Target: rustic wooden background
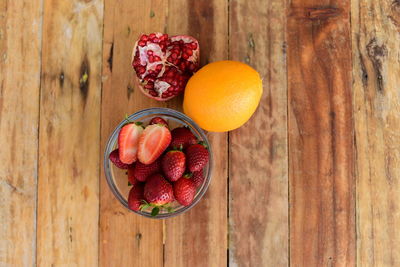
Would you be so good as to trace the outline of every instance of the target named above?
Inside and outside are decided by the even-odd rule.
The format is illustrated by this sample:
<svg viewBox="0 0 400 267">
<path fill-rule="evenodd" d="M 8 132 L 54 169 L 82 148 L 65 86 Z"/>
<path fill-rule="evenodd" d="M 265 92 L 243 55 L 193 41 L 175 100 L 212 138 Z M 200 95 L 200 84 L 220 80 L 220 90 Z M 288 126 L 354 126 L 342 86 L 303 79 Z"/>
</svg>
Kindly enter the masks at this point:
<svg viewBox="0 0 400 267">
<path fill-rule="evenodd" d="M 0 266 L 307 266 L 400 266 L 400 132 L 400 0 L 394 0 L 168 0 L 0 0 Z M 130 63 L 132 45 L 140 33 L 153 31 L 193 35 L 201 41 L 202 64 L 223 59 L 238 60 L 250 64 L 261 73 L 264 83 L 264 94 L 257 112 L 244 127 L 229 133 L 209 134 L 215 154 L 216 163 L 212 183 L 204 199 L 188 213 L 166 221 L 145 219 L 128 212 L 114 199 L 104 179 L 101 158 L 108 135 L 124 115 L 147 107 L 164 106 L 181 110 L 182 97 L 163 104 L 144 97 L 138 89 Z"/>
</svg>

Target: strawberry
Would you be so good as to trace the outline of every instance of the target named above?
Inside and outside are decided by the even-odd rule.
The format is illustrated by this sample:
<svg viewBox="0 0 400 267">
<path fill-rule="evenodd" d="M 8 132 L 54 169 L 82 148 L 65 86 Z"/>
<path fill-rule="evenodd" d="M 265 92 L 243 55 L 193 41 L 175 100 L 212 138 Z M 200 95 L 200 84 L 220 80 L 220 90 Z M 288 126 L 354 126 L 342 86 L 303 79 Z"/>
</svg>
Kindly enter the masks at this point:
<svg viewBox="0 0 400 267">
<path fill-rule="evenodd" d="M 167 178 L 171 181 L 176 181 L 180 178 L 181 178 L 185 170 L 186 166 L 185 162 L 186 158 L 184 153 L 182 151 L 176 150 L 171 150 L 166 153 L 163 157 L 161 161 L 161 166 L 164 173 Z"/>
<path fill-rule="evenodd" d="M 165 126 L 168 127 L 168 124 L 163 118 L 159 117 L 155 117 L 150 120 L 149 125 L 156 124 L 160 124 Z"/>
<path fill-rule="evenodd" d="M 201 171 L 197 171 L 193 172 L 192 177 L 192 179 L 197 189 L 199 187 L 203 184 L 204 180 L 204 177 L 203 170 L 199 170 Z"/>
<path fill-rule="evenodd" d="M 133 178 L 141 182 L 145 182 L 148 177 L 154 174 L 160 172 L 161 168 L 160 160 L 156 160 L 156 161 L 152 163 L 147 165 L 140 162 L 141 161 L 136 162 L 135 166 L 132 169 L 131 174 Z M 128 170 L 128 176 L 129 174 L 129 168 Z"/>
<path fill-rule="evenodd" d="M 163 205 L 171 202 L 174 200 L 173 191 L 172 185 L 161 175 L 160 174 L 156 174 L 149 177 L 144 187 L 144 196 L 148 203 L 152 204 L 153 205 Z"/>
<path fill-rule="evenodd" d="M 142 127 L 134 123 L 128 123 L 122 127 L 119 133 L 118 139 L 119 153 L 119 157 L 121 161 L 126 164 L 130 164 L 136 161 L 137 157 L 139 137 L 140 137 L 143 130 Z"/>
<path fill-rule="evenodd" d="M 203 144 L 196 144 L 188 147 L 186 151 L 187 163 L 188 168 L 190 172 L 194 172 L 202 170 L 203 168 L 207 163 L 209 159 L 209 153 L 208 151 Z"/>
<path fill-rule="evenodd" d="M 117 167 L 121 169 L 127 169 L 131 166 L 128 164 L 122 163 L 119 157 L 119 149 L 116 149 L 110 153 L 109 158 L 112 163 Z"/>
<path fill-rule="evenodd" d="M 168 128 L 163 126 L 159 124 L 152 125 L 148 125 L 145 129 L 141 135 L 139 139 L 138 154 L 138 158 L 141 163 L 146 164 L 150 164 L 154 162 L 164 151 L 169 145 L 171 141 L 171 134 Z"/>
<path fill-rule="evenodd" d="M 187 178 L 183 177 L 174 183 L 173 190 L 174 188 L 174 194 L 175 198 L 181 205 L 186 206 L 190 205 L 193 201 L 194 197 L 196 193 L 196 187 L 193 181 L 189 178 Z"/>
<path fill-rule="evenodd" d="M 172 138 L 170 146 L 172 148 L 179 149 L 177 148 L 185 149 L 190 145 L 198 143 L 197 142 L 197 140 L 195 136 L 188 127 L 179 127 L 172 130 L 171 133 Z"/>
<path fill-rule="evenodd" d="M 142 203 L 141 202 L 144 198 L 143 194 L 144 192 L 144 188 L 143 184 L 139 183 L 135 184 L 135 186 L 134 184 L 129 193 L 128 200 L 128 205 L 131 210 L 137 211 L 139 210 Z"/>
<path fill-rule="evenodd" d="M 134 185 L 140 182 L 134 177 L 133 172 L 136 165 L 137 164 L 133 164 L 131 165 L 130 166 L 128 170 L 127 169 L 128 180 L 130 184 L 130 185 Z"/>
</svg>

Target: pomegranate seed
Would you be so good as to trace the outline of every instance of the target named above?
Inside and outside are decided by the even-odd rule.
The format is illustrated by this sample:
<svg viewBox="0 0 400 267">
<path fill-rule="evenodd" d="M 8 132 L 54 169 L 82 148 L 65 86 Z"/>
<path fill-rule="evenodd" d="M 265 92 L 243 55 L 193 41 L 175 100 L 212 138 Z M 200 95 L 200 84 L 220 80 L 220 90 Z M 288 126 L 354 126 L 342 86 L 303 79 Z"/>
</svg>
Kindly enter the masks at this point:
<svg viewBox="0 0 400 267">
<path fill-rule="evenodd" d="M 177 53 L 173 53 L 169 56 L 173 59 L 175 59 L 179 56 L 178 55 Z"/>
<path fill-rule="evenodd" d="M 156 67 L 157 72 L 158 71 L 161 71 L 163 66 L 162 64 L 158 64 Z"/>
<path fill-rule="evenodd" d="M 156 97 L 158 95 L 156 91 L 152 90 L 149 91 L 149 92 L 152 96 Z"/>
<path fill-rule="evenodd" d="M 152 33 L 148 36 L 152 41 L 152 39 L 156 37 L 157 36 L 153 33 Z"/>
<path fill-rule="evenodd" d="M 168 39 L 168 35 L 167 34 L 163 34 L 160 38 L 161 41 L 164 41 Z"/>
<path fill-rule="evenodd" d="M 159 43 L 160 40 L 156 37 L 152 40 L 154 43 Z"/>
<path fill-rule="evenodd" d="M 182 59 L 183 58 L 187 60 L 189 57 L 189 55 L 185 53 L 183 53 L 182 55 Z"/>
<path fill-rule="evenodd" d="M 185 49 L 185 53 L 190 56 L 194 55 L 193 54 L 193 51 L 190 49 Z"/>
<path fill-rule="evenodd" d="M 158 56 L 154 56 L 154 61 L 161 61 L 161 58 Z"/>
<path fill-rule="evenodd" d="M 145 71 L 146 71 L 144 67 L 140 66 L 139 68 L 138 66 L 138 72 L 141 74 L 145 73 Z"/>
<path fill-rule="evenodd" d="M 149 56 L 153 55 L 153 51 L 152 50 L 148 50 L 147 53 L 148 57 Z"/>
<path fill-rule="evenodd" d="M 144 88 L 148 89 L 152 89 L 154 84 L 149 82 L 149 83 L 144 86 Z"/>
<path fill-rule="evenodd" d="M 155 61 L 154 58 L 154 56 L 150 55 L 148 58 L 149 62 L 152 63 Z"/>
<path fill-rule="evenodd" d="M 144 47 L 146 44 L 146 42 L 144 41 L 139 41 L 138 44 L 139 46 Z"/>
<path fill-rule="evenodd" d="M 146 42 L 148 40 L 148 36 L 146 35 L 142 35 L 140 39 L 141 40 Z"/>
<path fill-rule="evenodd" d="M 160 44 L 160 47 L 162 51 L 165 51 L 165 46 L 166 48 L 165 44 Z"/>
<path fill-rule="evenodd" d="M 193 42 L 191 43 L 191 47 L 193 50 L 197 49 L 197 43 Z"/>
</svg>

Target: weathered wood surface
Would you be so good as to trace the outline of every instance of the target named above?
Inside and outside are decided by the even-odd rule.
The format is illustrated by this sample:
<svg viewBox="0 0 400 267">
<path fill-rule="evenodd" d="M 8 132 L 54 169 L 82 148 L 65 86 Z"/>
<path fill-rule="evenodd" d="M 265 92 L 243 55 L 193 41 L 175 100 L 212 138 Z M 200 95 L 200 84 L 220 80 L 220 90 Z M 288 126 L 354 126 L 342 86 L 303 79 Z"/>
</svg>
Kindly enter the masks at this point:
<svg viewBox="0 0 400 267">
<path fill-rule="evenodd" d="M 212 182 L 204 198 L 191 210 L 187 214 L 165 221 L 165 259 L 164 266 L 172 267 L 179 266 L 224 266 L 227 262 L 227 155 L 227 133 L 207 133 L 215 158 Z M 228 5 L 226 1 L 214 1 L 180 0 L 169 2 L 168 11 L 168 18 L 166 22 L 166 31 L 171 34 L 179 34 L 186 33 L 198 39 L 201 44 L 201 65 L 228 58 Z M 181 102 L 173 107 L 181 110 Z M 184 12 L 185 16 L 175 15 Z"/>
<path fill-rule="evenodd" d="M 232 0 L 230 4 L 230 59 L 246 62 L 258 70 L 263 80 L 264 92 L 259 108 L 250 121 L 240 128 L 230 133 L 229 174 L 229 259 L 231 266 L 288 266 L 288 184 L 287 121 L 286 44 L 286 2 L 281 0 L 259 1 Z"/>
<path fill-rule="evenodd" d="M 157 1 L 123 0 L 119 1 L 105 0 L 103 55 L 103 80 L 101 134 L 101 152 L 103 153 L 107 141 L 110 134 L 116 126 L 127 114 L 131 114 L 141 109 L 163 105 L 163 103 L 147 98 L 140 92 L 131 65 L 131 57 L 133 45 L 140 34 L 150 32 L 159 31 L 163 32 L 167 13 L 167 6 L 165 1 Z M 147 219 L 138 216 L 124 208 L 112 194 L 106 182 L 103 169 L 101 166 L 100 196 L 100 266 L 123 266 L 131 264 L 138 266 L 163 266 L 163 221 Z M 155 15 L 150 18 L 151 10 Z"/>
<path fill-rule="evenodd" d="M 358 235 L 357 262 L 359 266 L 400 266 L 400 232 L 396 229 L 400 224 L 400 206 L 399 202 L 400 192 L 400 137 L 399 133 L 400 117 L 400 97 L 399 93 L 400 77 L 399 55 L 400 51 L 400 1 L 390 1 L 352 0 L 353 70 L 353 86 L 355 130 L 355 136 L 357 152 L 357 231 Z"/>
<path fill-rule="evenodd" d="M 31 266 L 35 265 L 36 233 L 36 207 L 37 165 L 39 102 L 41 47 L 41 17 L 42 9 L 41 0 L 13 1 L 1 0 L 0 5 L 0 148 L 0 262 L 0 266 Z"/>
<path fill-rule="evenodd" d="M 96 266 L 98 261 L 99 172 L 100 114 L 103 4 L 102 0 L 84 1 L 77 0 L 65 1 L 44 0 L 43 35 L 40 112 L 39 147 L 38 211 L 37 226 L 37 266 Z"/>
<path fill-rule="evenodd" d="M 295 0 L 290 3 L 288 14 L 288 114 L 290 213 L 290 265 L 295 266 L 353 266 L 355 262 L 356 239 L 355 234 L 355 197 L 354 154 L 352 108 L 351 52 L 350 5 L 349 1 L 315 1 Z"/>
<path fill-rule="evenodd" d="M 157 0 L 76 0 L 66 1 L 44 0 L 21 1 L 1 0 L 0 5 L 0 257 L 0 266 L 224 266 L 400 266 L 400 234 L 395 229 L 400 223 L 399 188 L 400 139 L 397 131 L 399 123 L 400 1 L 351 0 L 231 1 Z M 201 46 L 201 64 L 227 58 L 245 62 L 255 67 L 263 77 L 264 93 L 259 109 L 245 126 L 228 134 L 208 134 L 213 146 L 215 162 L 212 183 L 204 199 L 188 213 L 165 221 L 144 219 L 125 210 L 112 195 L 105 181 L 102 165 L 102 156 L 109 134 L 125 115 L 149 107 L 162 106 L 181 110 L 182 96 L 163 104 L 147 98 L 140 92 L 130 65 L 132 45 L 140 33 L 153 31 L 192 35 L 199 39 Z"/>
</svg>

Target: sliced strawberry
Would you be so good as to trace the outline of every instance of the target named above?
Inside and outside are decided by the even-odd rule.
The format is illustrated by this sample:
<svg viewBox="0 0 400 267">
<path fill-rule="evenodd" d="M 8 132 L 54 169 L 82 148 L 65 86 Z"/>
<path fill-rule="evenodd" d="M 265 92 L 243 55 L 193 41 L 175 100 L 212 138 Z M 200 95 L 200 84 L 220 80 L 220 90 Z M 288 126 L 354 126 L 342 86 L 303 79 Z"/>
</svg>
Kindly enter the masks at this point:
<svg viewBox="0 0 400 267">
<path fill-rule="evenodd" d="M 117 167 L 121 169 L 127 169 L 131 166 L 128 164 L 122 163 L 119 157 L 119 151 L 120 150 L 116 149 L 110 153 L 109 158 L 112 163 Z"/>
<path fill-rule="evenodd" d="M 136 161 L 137 157 L 138 145 L 140 135 L 143 131 L 142 127 L 134 123 L 130 123 L 125 125 L 121 128 L 118 138 L 119 154 L 120 161 L 126 164 L 131 164 Z"/>
<path fill-rule="evenodd" d="M 174 194 L 175 198 L 181 205 L 186 206 L 190 205 L 193 201 L 194 197 L 196 193 L 196 187 L 192 179 L 183 177 L 174 183 L 173 190 L 174 188 Z"/>
<path fill-rule="evenodd" d="M 159 117 L 155 117 L 151 119 L 149 123 L 150 125 L 154 124 L 158 124 L 165 125 L 167 128 L 168 126 L 168 124 L 163 118 Z"/>
<path fill-rule="evenodd" d="M 171 134 L 168 128 L 163 126 L 159 124 L 152 125 L 148 125 L 140 136 L 138 150 L 138 158 L 141 163 L 146 164 L 150 164 L 154 162 L 164 151 L 169 145 L 171 141 Z"/>
<path fill-rule="evenodd" d="M 144 185 L 140 183 L 136 183 L 138 184 L 133 185 L 129 193 L 128 200 L 128 205 L 131 210 L 139 211 L 137 210 L 139 210 L 142 203 L 141 203 L 144 198 L 144 194 L 143 196 L 144 190 Z"/>
</svg>

